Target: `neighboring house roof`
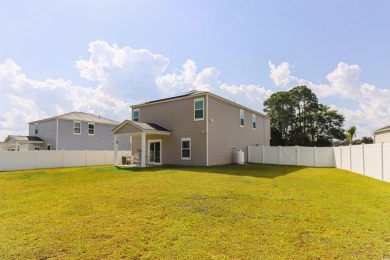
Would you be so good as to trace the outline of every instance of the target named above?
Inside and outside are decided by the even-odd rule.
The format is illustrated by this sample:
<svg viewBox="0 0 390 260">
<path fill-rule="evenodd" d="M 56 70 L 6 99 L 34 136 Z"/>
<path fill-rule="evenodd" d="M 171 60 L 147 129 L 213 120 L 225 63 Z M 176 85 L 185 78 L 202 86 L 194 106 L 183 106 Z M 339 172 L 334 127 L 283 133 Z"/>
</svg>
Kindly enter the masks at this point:
<svg viewBox="0 0 390 260">
<path fill-rule="evenodd" d="M 345 146 L 349 146 L 350 145 L 350 141 L 351 140 L 347 139 L 343 141 L 333 146 L 336 146 L 334 147 Z"/>
<path fill-rule="evenodd" d="M 167 98 L 150 101 L 138 104 L 131 106 L 131 108 L 135 108 L 140 107 L 147 105 L 151 105 L 152 104 L 165 102 L 174 100 L 179 99 L 194 97 L 207 94 L 225 102 L 237 107 L 242 108 L 244 109 L 268 118 L 269 117 L 259 112 L 239 104 L 219 96 L 210 92 L 193 90 L 181 95 L 176 96 Z"/>
<path fill-rule="evenodd" d="M 9 135 L 5 140 L 5 142 L 13 141 L 21 143 L 43 143 L 43 140 L 40 138 L 36 136 L 29 136 L 13 135 Z"/>
<path fill-rule="evenodd" d="M 376 134 L 377 133 L 390 131 L 390 125 L 376 130 L 372 133 Z"/>
<path fill-rule="evenodd" d="M 115 133 L 116 132 L 121 128 L 127 124 L 133 125 L 141 131 L 143 131 L 151 133 L 166 133 L 168 134 L 172 132 L 171 130 L 164 127 L 160 125 L 155 123 L 151 123 L 137 122 L 129 120 L 125 120 L 111 131 L 111 132 Z"/>
<path fill-rule="evenodd" d="M 96 115 L 88 113 L 76 111 L 64 114 L 53 117 L 43 119 L 35 121 L 29 122 L 29 124 L 38 123 L 46 121 L 54 120 L 58 119 L 74 121 L 81 121 L 86 122 L 103 124 L 110 125 L 117 125 L 120 123 L 119 122 L 109 119 Z"/>
</svg>

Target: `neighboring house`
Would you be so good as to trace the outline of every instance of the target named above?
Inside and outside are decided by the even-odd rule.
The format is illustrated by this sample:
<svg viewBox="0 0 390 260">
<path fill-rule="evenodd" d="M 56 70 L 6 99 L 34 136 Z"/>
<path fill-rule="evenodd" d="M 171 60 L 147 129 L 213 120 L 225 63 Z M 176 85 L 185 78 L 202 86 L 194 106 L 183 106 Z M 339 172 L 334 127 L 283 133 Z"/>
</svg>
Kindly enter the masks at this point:
<svg viewBox="0 0 390 260">
<path fill-rule="evenodd" d="M 4 141 L 2 145 L 2 150 L 11 151 L 28 151 L 31 144 L 33 146 L 38 147 L 43 144 L 43 140 L 38 137 L 34 136 L 29 136 L 13 135 L 9 135 Z"/>
<path fill-rule="evenodd" d="M 81 112 L 72 112 L 66 114 L 35 121 L 29 123 L 29 137 L 39 137 L 42 141 L 42 143 L 30 143 L 28 149 L 31 150 L 114 150 L 114 137 L 111 132 L 113 128 L 119 124 L 119 122 L 108 119 L 92 114 Z M 123 137 L 118 140 L 119 150 L 131 150 L 129 137 Z"/>
<path fill-rule="evenodd" d="M 374 131 L 373 133 L 374 139 L 374 143 L 389 142 L 390 142 L 390 125 L 385 127 L 384 127 Z"/>
<path fill-rule="evenodd" d="M 245 154 L 245 161 L 247 161 L 247 146 L 252 145 L 270 145 L 270 118 L 258 112 L 208 92 L 192 91 L 182 95 L 148 102 L 132 106 L 132 121 L 126 120 L 116 127 L 113 131 L 115 137 L 132 136 L 132 154 L 141 154 L 141 165 L 145 166 L 146 162 L 153 164 L 199 165 L 207 166 L 233 163 L 234 157 L 234 152 L 241 148 Z M 114 162 L 118 163 L 117 155 Z"/>
</svg>

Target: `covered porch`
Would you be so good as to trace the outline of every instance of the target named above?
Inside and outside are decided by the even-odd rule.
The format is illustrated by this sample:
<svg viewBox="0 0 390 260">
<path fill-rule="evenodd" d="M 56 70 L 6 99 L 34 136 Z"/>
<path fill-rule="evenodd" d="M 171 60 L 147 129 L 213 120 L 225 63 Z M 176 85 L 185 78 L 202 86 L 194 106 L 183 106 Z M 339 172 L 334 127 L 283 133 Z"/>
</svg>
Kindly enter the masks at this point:
<svg viewBox="0 0 390 260">
<path fill-rule="evenodd" d="M 161 146 L 161 142 L 156 141 L 156 142 L 149 143 L 150 147 L 148 156 L 147 154 L 148 148 L 147 150 L 146 135 L 156 135 L 169 136 L 172 131 L 155 123 L 145 123 L 128 120 L 125 120 L 114 129 L 111 131 L 114 135 L 114 165 L 117 166 L 119 165 L 118 160 L 118 137 L 121 136 L 137 137 L 141 137 L 141 148 L 138 155 L 140 160 L 140 167 L 146 167 L 147 163 L 147 157 L 155 159 L 156 155 L 160 156 Z M 131 147 L 133 152 L 133 141 Z"/>
<path fill-rule="evenodd" d="M 30 147 L 28 146 L 31 145 L 35 146 L 35 150 L 40 150 L 41 147 L 43 143 L 42 139 L 36 136 L 29 136 L 13 135 L 9 135 L 4 141 L 3 145 L 3 149 L 9 151 L 28 151 Z"/>
</svg>

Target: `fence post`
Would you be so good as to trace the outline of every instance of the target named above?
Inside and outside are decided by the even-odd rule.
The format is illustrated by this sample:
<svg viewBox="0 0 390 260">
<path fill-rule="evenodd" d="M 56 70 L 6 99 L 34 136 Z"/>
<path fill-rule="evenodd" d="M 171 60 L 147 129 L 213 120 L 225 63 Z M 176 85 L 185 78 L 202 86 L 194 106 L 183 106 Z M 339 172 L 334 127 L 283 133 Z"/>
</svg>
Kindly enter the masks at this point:
<svg viewBox="0 0 390 260">
<path fill-rule="evenodd" d="M 381 180 L 384 181 L 384 165 L 383 150 L 383 146 L 384 142 L 381 142 Z"/>
<path fill-rule="evenodd" d="M 280 158 L 281 154 L 280 149 L 281 151 L 281 147 L 279 144 L 277 152 L 278 158 L 278 165 L 282 164 L 281 163 L 281 159 Z"/>
<path fill-rule="evenodd" d="M 339 146 L 340 150 L 339 148 L 340 152 L 340 169 L 343 169 L 342 164 L 342 146 L 341 145 Z"/>
<path fill-rule="evenodd" d="M 362 156 L 363 170 L 363 175 L 365 175 L 365 155 L 364 151 L 365 147 L 363 142 L 361 145 L 362 145 Z"/>
<path fill-rule="evenodd" d="M 87 150 L 85 150 L 85 166 L 87 166 Z"/>
<path fill-rule="evenodd" d="M 248 162 L 251 163 L 250 155 L 251 153 L 250 152 L 251 146 L 248 145 Z"/>
<path fill-rule="evenodd" d="M 37 150 L 34 150 L 34 169 L 38 168 L 37 167 L 37 161 L 36 163 L 37 159 Z"/>
<path fill-rule="evenodd" d="M 294 146 L 296 147 L 296 166 L 299 166 L 299 146 L 298 145 Z"/>
<path fill-rule="evenodd" d="M 349 171 L 353 172 L 352 171 L 352 146 L 350 143 L 349 150 L 350 164 Z"/>
<path fill-rule="evenodd" d="M 265 164 L 265 147 L 263 144 L 262 149 L 262 163 Z"/>
<path fill-rule="evenodd" d="M 317 165 L 317 148 L 318 147 L 314 146 L 314 167 L 318 166 Z"/>
</svg>

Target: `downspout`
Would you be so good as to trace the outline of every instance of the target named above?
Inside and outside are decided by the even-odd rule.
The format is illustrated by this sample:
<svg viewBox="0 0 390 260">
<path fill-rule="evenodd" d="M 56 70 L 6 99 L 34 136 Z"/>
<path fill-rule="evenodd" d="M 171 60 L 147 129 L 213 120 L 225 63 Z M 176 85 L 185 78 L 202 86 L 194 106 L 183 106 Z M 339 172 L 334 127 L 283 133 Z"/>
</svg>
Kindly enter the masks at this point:
<svg viewBox="0 0 390 260">
<path fill-rule="evenodd" d="M 56 150 L 59 150 L 59 142 L 58 144 L 59 139 L 58 135 L 59 131 L 58 125 L 59 125 L 58 119 L 57 117 L 56 128 Z"/>
<path fill-rule="evenodd" d="M 206 166 L 209 166 L 209 135 L 209 116 L 208 111 L 209 113 L 208 104 L 208 94 L 206 94 Z"/>
</svg>

